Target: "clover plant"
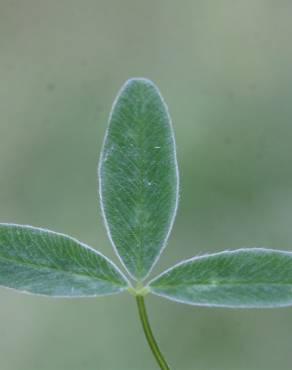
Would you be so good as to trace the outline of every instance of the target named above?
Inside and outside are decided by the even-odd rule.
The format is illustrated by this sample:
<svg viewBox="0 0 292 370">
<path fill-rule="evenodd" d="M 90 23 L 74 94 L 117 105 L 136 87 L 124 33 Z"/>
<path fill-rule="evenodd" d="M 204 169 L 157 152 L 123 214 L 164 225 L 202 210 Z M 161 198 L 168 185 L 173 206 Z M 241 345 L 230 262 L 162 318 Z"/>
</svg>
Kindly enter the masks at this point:
<svg viewBox="0 0 292 370">
<path fill-rule="evenodd" d="M 266 308 L 292 305 L 292 253 L 262 248 L 241 249 L 199 256 L 181 262 L 149 281 L 145 282 L 166 245 L 174 220 L 178 202 L 179 179 L 174 136 L 168 109 L 158 89 L 151 81 L 141 78 L 134 78 L 127 81 L 119 93 L 113 105 L 98 167 L 99 189 L 102 214 L 110 241 L 126 272 L 128 277 L 111 261 L 99 252 L 71 237 L 44 229 L 13 224 L 0 224 L 0 285 L 21 291 L 55 297 L 94 297 L 120 293 L 126 291 L 135 297 L 146 338 L 160 369 L 167 370 L 169 366 L 161 352 L 153 335 L 147 316 L 144 300 L 148 294 L 154 294 L 183 304 L 237 308 Z"/>
</svg>

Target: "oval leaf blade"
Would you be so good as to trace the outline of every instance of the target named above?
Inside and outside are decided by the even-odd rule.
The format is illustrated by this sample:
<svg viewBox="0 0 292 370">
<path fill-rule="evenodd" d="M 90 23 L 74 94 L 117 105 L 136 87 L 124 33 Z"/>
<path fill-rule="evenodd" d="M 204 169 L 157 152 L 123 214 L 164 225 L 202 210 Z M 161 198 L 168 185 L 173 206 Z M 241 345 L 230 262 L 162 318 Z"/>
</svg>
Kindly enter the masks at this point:
<svg viewBox="0 0 292 370">
<path fill-rule="evenodd" d="M 180 302 L 194 305 L 248 308 L 255 308 L 276 307 L 292 305 L 292 253 L 260 248 L 233 250 L 186 260 L 163 273 L 149 283 L 150 291 L 155 294 Z"/>
<path fill-rule="evenodd" d="M 174 137 L 169 114 L 166 106 L 157 88 L 151 81 L 144 79 L 130 79 L 123 87 L 117 97 L 110 116 L 109 125 L 104 144 L 99 166 L 99 177 L 101 204 L 103 214 L 109 236 L 114 247 L 122 262 L 132 277 L 138 280 L 142 280 L 146 277 L 157 260 L 167 241 L 174 219 L 177 206 L 178 192 L 178 175 Z"/>
<path fill-rule="evenodd" d="M 111 261 L 99 253 L 73 238 L 47 230 L 25 226 L 10 224 L 0 224 L 0 285 L 26 292 L 51 296 L 66 296 L 73 297 L 106 295 L 121 292 L 127 288 L 127 281 Z"/>
</svg>

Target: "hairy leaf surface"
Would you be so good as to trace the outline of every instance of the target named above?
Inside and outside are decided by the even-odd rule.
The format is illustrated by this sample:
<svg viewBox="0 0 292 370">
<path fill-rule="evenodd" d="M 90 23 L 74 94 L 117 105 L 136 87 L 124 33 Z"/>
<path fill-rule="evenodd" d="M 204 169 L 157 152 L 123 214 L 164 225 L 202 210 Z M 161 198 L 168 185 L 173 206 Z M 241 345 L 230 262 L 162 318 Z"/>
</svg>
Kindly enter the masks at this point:
<svg viewBox="0 0 292 370">
<path fill-rule="evenodd" d="M 122 262 L 131 275 L 138 280 L 142 280 L 146 277 L 156 261 L 165 245 L 171 229 L 177 207 L 178 189 L 178 176 L 175 146 L 170 117 L 166 106 L 157 88 L 151 81 L 144 79 L 131 79 L 124 85 L 115 102 L 110 117 L 109 124 L 100 161 L 99 170 L 101 204 L 109 236 Z"/>
<path fill-rule="evenodd" d="M 111 261 L 96 251 L 74 239 L 64 235 L 43 229 L 10 224 L 0 224 L 0 285 L 26 292 L 52 296 L 68 296 L 72 297 L 108 295 L 120 292 L 127 288 L 127 281 Z"/>
<path fill-rule="evenodd" d="M 180 302 L 195 305 L 234 307 L 272 307 L 292 305 L 292 253 L 259 248 L 243 249 L 212 254 L 187 260 L 171 268 L 150 282 L 150 289 L 152 293 Z"/>
</svg>

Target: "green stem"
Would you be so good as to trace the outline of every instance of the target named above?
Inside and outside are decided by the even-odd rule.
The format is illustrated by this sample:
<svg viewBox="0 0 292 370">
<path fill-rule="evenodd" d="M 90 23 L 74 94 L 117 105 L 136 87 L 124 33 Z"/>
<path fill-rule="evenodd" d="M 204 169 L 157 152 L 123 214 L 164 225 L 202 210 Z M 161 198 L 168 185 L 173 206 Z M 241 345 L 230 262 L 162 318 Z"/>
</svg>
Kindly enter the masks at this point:
<svg viewBox="0 0 292 370">
<path fill-rule="evenodd" d="M 154 356 L 161 370 L 170 370 L 170 369 L 160 350 L 152 332 L 148 318 L 145 305 L 144 298 L 143 296 L 137 294 L 136 298 L 139 314 L 142 325 L 147 341 Z"/>
</svg>

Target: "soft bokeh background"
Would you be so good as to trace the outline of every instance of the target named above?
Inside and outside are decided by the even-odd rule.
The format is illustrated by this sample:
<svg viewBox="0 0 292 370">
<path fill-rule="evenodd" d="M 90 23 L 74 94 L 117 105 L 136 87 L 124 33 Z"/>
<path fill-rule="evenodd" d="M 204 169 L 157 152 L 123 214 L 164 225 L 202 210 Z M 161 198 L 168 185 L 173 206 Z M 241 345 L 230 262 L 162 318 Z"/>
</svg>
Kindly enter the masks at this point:
<svg viewBox="0 0 292 370">
<path fill-rule="evenodd" d="M 132 75 L 152 78 L 159 86 L 172 112 L 176 135 L 181 177 L 181 200 L 176 222 L 169 244 L 153 273 L 157 273 L 179 260 L 209 251 L 246 246 L 263 246 L 292 250 L 292 2 L 287 0 L 221 0 L 149 0 L 144 2 L 131 0 L 0 0 L 0 220 L 45 227 L 70 234 L 92 245 L 116 261 L 101 220 L 97 194 L 96 165 L 112 100 L 123 82 Z M 40 298 L 0 289 L 0 368 L 4 370 L 155 370 L 156 366 L 146 345 L 137 317 L 135 303 L 130 296 L 124 295 L 98 299 L 69 300 Z M 253 311 L 201 308 L 181 305 L 150 296 L 147 301 L 154 330 L 169 361 L 175 370 L 290 370 L 292 359 L 292 308 Z"/>
</svg>

